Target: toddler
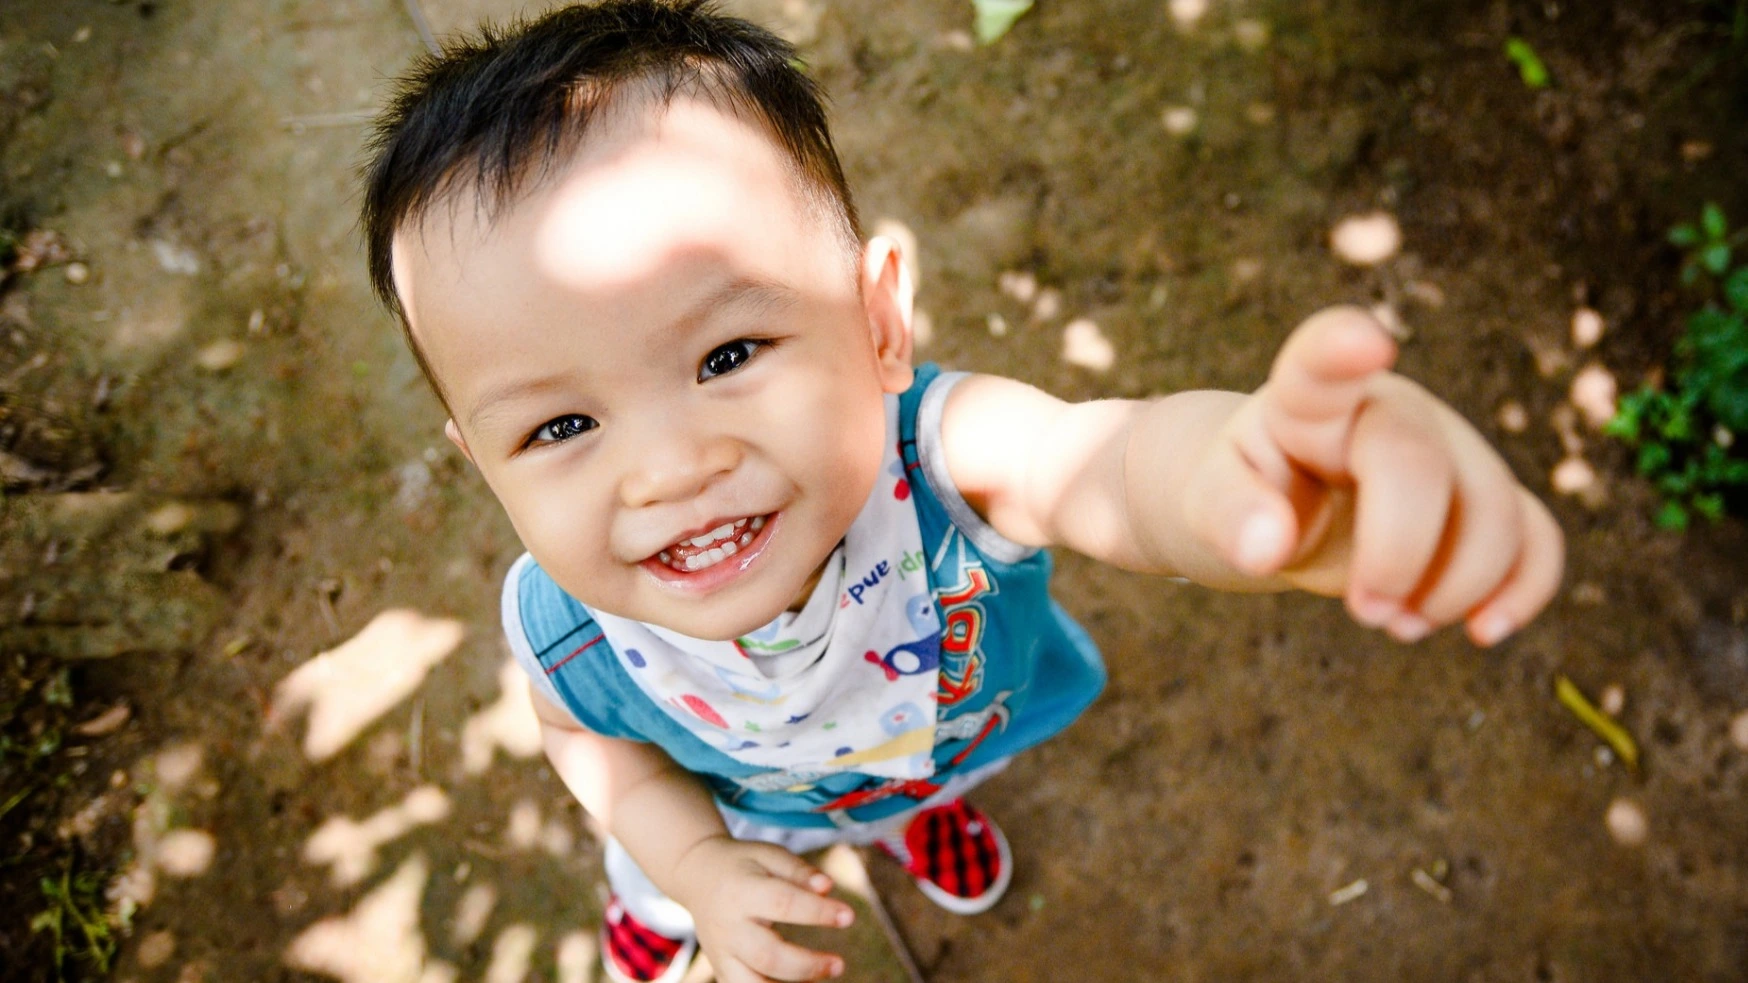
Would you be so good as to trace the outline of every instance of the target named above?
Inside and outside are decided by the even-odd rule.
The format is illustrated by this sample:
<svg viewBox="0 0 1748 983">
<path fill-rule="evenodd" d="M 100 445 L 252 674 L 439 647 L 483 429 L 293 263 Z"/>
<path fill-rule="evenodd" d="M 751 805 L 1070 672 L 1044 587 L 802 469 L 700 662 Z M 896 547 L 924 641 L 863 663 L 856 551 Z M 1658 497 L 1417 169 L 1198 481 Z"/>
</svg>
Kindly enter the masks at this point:
<svg viewBox="0 0 1748 983">
<path fill-rule="evenodd" d="M 1021 751 L 1066 728 L 1098 695 L 1105 673 L 1090 639 L 1048 596 L 1049 547 L 1062 546 L 1118 566 L 1234 590 L 1300 589 L 1343 598 L 1354 619 L 1408 642 L 1460 621 L 1477 644 L 1492 645 L 1533 618 L 1556 590 L 1564 560 L 1561 532 L 1479 435 L 1446 405 L 1391 371 L 1392 341 L 1363 311 L 1330 309 L 1291 334 L 1261 389 L 1068 404 L 1014 380 L 912 367 L 912 290 L 897 242 L 863 239 L 816 89 L 781 39 L 696 0 L 608 0 L 458 43 L 412 70 L 378 125 L 363 208 L 371 274 L 449 415 L 446 432 L 492 488 L 528 550 L 506 576 L 502 613 L 511 646 L 529 676 L 551 764 L 610 836 L 603 964 L 613 980 L 677 980 L 701 946 L 722 982 L 819 979 L 843 972 L 842 959 L 785 942 L 773 924 L 848 925 L 852 913 L 798 854 L 835 842 L 878 843 L 941 907 L 969 915 L 997 903 L 1014 863 L 998 826 L 962 797 Z"/>
</svg>

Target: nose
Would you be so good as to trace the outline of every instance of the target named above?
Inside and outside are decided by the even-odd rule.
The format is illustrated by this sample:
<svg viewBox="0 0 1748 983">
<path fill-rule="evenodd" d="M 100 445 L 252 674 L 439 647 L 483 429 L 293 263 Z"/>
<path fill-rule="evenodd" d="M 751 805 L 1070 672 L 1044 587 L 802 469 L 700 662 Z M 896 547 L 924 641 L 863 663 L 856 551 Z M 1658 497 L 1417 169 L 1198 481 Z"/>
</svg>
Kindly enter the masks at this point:
<svg viewBox="0 0 1748 983">
<path fill-rule="evenodd" d="M 719 478 L 731 472 L 739 465 L 742 456 L 739 443 L 728 436 L 698 429 L 695 421 L 675 417 L 640 430 L 631 445 L 632 465 L 625 471 L 620 487 L 622 502 L 632 508 L 684 501 L 700 494 Z"/>
</svg>

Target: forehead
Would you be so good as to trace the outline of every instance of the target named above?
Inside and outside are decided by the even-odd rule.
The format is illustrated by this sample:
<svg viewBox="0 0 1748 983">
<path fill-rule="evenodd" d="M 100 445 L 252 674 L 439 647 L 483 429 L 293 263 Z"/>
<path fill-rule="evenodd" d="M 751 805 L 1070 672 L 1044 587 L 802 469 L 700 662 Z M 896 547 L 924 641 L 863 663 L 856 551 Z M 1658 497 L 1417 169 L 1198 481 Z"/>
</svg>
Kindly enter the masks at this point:
<svg viewBox="0 0 1748 983">
<path fill-rule="evenodd" d="M 827 209 L 811 199 L 795 169 L 763 128 L 700 98 L 681 95 L 668 102 L 620 100 L 606 106 L 573 156 L 502 209 L 486 210 L 468 193 L 455 193 L 397 231 L 392 248 L 395 284 L 415 339 L 452 397 L 460 365 L 472 375 L 483 354 L 516 349 L 517 324 L 612 326 L 619 331 L 658 326 L 665 316 L 732 279 L 751 278 L 780 282 L 803 292 L 853 290 L 852 267 Z"/>
</svg>

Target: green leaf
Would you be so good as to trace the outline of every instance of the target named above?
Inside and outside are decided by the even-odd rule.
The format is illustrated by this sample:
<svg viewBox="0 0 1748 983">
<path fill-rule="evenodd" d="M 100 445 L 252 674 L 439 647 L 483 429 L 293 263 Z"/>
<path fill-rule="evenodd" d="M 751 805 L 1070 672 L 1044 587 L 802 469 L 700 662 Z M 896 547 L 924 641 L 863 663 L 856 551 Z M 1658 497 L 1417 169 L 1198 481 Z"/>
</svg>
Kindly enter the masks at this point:
<svg viewBox="0 0 1748 983">
<path fill-rule="evenodd" d="M 1681 247 L 1691 247 L 1697 245 L 1701 238 L 1698 230 L 1695 226 L 1688 224 L 1680 224 L 1671 229 L 1668 235 L 1668 240 L 1674 245 Z"/>
<path fill-rule="evenodd" d="M 1511 37 L 1505 42 L 1504 50 L 1506 57 L 1515 64 L 1525 85 L 1532 89 L 1546 88 L 1550 83 L 1550 75 L 1545 65 L 1527 41 L 1519 37 Z"/>
<path fill-rule="evenodd" d="M 1007 33 L 1016 21 L 1033 7 L 1033 0 L 972 0 L 975 16 L 974 30 L 978 41 L 986 46 L 994 43 Z"/>
<path fill-rule="evenodd" d="M 1727 243 L 1715 243 L 1703 249 L 1700 254 L 1701 262 L 1708 272 L 1720 277 L 1729 269 L 1732 252 L 1731 246 Z"/>
<path fill-rule="evenodd" d="M 1708 238 L 1715 241 L 1724 239 L 1728 233 L 1727 224 L 1724 213 L 1716 203 L 1707 203 L 1702 211 L 1701 224 Z"/>
<path fill-rule="evenodd" d="M 1653 442 L 1645 444 L 1640 450 L 1636 464 L 1637 469 L 1642 475 L 1651 476 L 1657 474 L 1667 469 L 1671 462 L 1672 455 L 1667 445 Z"/>
<path fill-rule="evenodd" d="M 1723 293 L 1728 303 L 1739 313 L 1748 316 L 1748 265 L 1737 269 L 1724 284 Z"/>
<path fill-rule="evenodd" d="M 1667 501 L 1659 510 L 1654 517 L 1654 521 L 1657 526 L 1666 530 L 1679 532 L 1686 530 L 1688 523 L 1688 515 L 1686 510 L 1679 502 Z"/>
<path fill-rule="evenodd" d="M 1693 498 L 1692 503 L 1694 510 L 1713 522 L 1719 521 L 1723 518 L 1724 510 L 1724 503 L 1723 496 L 1717 492 L 1708 494 L 1697 495 Z"/>
</svg>

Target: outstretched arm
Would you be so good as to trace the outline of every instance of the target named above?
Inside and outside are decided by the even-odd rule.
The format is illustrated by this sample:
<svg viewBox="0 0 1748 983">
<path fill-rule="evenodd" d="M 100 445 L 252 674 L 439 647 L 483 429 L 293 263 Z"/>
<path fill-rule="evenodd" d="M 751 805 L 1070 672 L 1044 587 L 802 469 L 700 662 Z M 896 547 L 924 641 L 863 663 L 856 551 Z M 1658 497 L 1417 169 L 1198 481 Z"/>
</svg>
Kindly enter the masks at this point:
<svg viewBox="0 0 1748 983">
<path fill-rule="evenodd" d="M 1064 546 L 1127 569 L 1184 575 L 1208 586 L 1237 590 L 1303 589 L 1345 599 L 1355 619 L 1411 642 L 1444 625 L 1464 620 L 1475 642 L 1491 645 L 1534 618 L 1556 591 L 1563 567 L 1563 537 L 1546 508 L 1515 481 L 1501 459 L 1459 415 L 1416 384 L 1389 371 L 1396 346 L 1369 315 L 1352 308 L 1332 308 L 1312 317 L 1288 338 L 1264 386 L 1254 393 L 1188 392 L 1157 400 L 1069 404 L 1014 381 L 978 375 L 957 385 L 945 408 L 942 437 L 949 470 L 965 498 L 1001 533 L 1023 543 Z"/>
</svg>

